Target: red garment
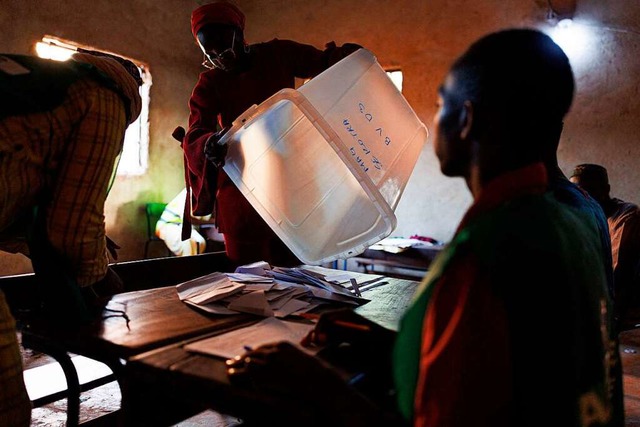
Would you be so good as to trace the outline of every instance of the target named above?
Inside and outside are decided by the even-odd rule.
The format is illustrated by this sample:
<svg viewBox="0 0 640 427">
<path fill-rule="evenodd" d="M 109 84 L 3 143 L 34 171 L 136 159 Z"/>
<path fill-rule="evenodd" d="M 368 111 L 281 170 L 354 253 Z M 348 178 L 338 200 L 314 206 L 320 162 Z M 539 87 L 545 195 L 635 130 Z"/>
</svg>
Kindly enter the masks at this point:
<svg viewBox="0 0 640 427">
<path fill-rule="evenodd" d="M 545 191 L 547 180 L 543 164 L 534 164 L 499 176 L 485 186 L 465 215 L 452 241 L 434 263 L 403 319 L 396 341 L 396 372 L 409 371 L 408 362 L 416 355 L 419 371 L 413 397 L 413 413 L 409 414 L 414 427 L 611 426 L 624 426 L 621 367 L 613 315 L 608 297 L 599 236 L 585 212 L 567 206 Z M 398 395 L 412 383 L 398 383 Z M 415 316 L 423 313 L 422 322 Z"/>
<path fill-rule="evenodd" d="M 312 46 L 285 40 L 275 40 L 250 46 L 250 65 L 247 71 L 240 73 L 232 73 L 214 69 L 201 73 L 190 100 L 189 128 L 183 143 L 187 173 L 187 187 L 191 189 L 192 214 L 199 216 L 212 214 L 215 207 L 215 221 L 221 233 L 224 233 L 228 256 L 237 264 L 264 260 L 274 265 L 296 265 L 300 263 L 266 224 L 224 172 L 207 161 L 203 154 L 206 141 L 219 127 L 228 128 L 237 117 L 253 104 L 259 104 L 281 89 L 294 87 L 296 78 L 310 78 L 324 70 L 331 62 L 333 56 L 336 60 L 343 56 L 342 50 L 331 43 L 324 52 Z"/>
<path fill-rule="evenodd" d="M 509 345 L 509 323 L 504 303 L 492 288 L 491 275 L 482 269 L 473 253 L 458 256 L 447 268 L 447 273 L 441 276 L 435 288 L 424 317 L 419 379 L 414 398 L 414 426 L 449 426 L 486 425 L 479 421 L 492 419 L 492 425 L 505 425 L 510 416 L 507 403 L 510 399 L 512 378 L 505 374 L 505 367 L 512 363 Z M 547 184 L 546 172 L 540 163 L 501 176 L 483 190 L 463 218 L 457 229 L 457 233 L 480 215 L 492 210 L 506 200 L 526 194 L 540 194 L 545 191 Z M 478 326 L 485 323 L 489 318 L 491 333 L 478 333 Z M 478 349 L 493 349 L 490 351 L 478 351 Z"/>
</svg>

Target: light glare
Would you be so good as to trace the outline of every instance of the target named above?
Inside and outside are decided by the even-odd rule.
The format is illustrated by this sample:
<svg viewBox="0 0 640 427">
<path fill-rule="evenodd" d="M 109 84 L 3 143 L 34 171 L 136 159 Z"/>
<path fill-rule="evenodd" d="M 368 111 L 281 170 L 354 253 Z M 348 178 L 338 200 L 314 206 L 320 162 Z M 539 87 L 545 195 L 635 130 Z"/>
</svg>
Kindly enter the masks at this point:
<svg viewBox="0 0 640 427">
<path fill-rule="evenodd" d="M 64 47 L 58 46 L 43 42 L 36 42 L 36 51 L 39 57 L 59 61 L 65 61 L 69 59 L 75 51 Z"/>
<path fill-rule="evenodd" d="M 555 26 L 549 30 L 549 35 L 563 50 L 569 58 L 573 66 L 575 66 L 588 60 L 594 53 L 590 47 L 595 45 L 591 43 L 593 35 L 586 26 L 578 25 L 570 20 L 562 20 Z"/>
</svg>

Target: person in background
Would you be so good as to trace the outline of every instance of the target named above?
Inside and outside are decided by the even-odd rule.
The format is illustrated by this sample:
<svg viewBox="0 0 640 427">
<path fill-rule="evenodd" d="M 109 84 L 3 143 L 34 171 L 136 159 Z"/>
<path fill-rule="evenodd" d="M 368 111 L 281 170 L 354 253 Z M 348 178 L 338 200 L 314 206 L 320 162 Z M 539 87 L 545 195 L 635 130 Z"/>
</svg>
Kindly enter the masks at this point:
<svg viewBox="0 0 640 427">
<path fill-rule="evenodd" d="M 547 138 L 542 139 L 544 152 L 544 162 L 549 179 L 549 185 L 558 201 L 586 213 L 585 219 L 598 229 L 598 237 L 601 247 L 607 280 L 609 296 L 613 301 L 615 297 L 613 263 L 611 252 L 611 241 L 606 217 L 600 205 L 584 191 L 570 181 L 559 166 L 557 155 L 561 135 L 563 128 L 562 122 L 548 129 L 549 134 Z"/>
<path fill-rule="evenodd" d="M 464 178 L 474 199 L 452 239 L 433 263 L 395 333 L 365 320 L 352 311 L 324 313 L 302 344 L 366 346 L 370 358 L 386 356 L 390 366 L 383 365 L 384 359 L 364 375 L 393 372 L 394 386 L 388 394 L 396 397 L 395 408 L 390 409 L 365 390 L 348 384 L 335 368 L 287 343 L 267 344 L 228 361 L 228 374 L 233 381 L 289 398 L 292 405 L 305 405 L 323 415 L 327 426 L 373 426 L 406 425 L 435 427 L 478 426 L 624 426 L 621 367 L 598 230 L 586 218 L 589 214 L 558 201 L 549 185 L 544 151 L 571 106 L 575 83 L 567 56 L 547 35 L 534 29 L 512 29 L 489 34 L 472 44 L 453 64 L 440 87 L 434 146 L 443 175 Z M 359 323 L 369 330 L 342 327 L 336 319 Z"/>
<path fill-rule="evenodd" d="M 111 295 L 122 290 L 122 280 L 108 267 L 109 259 L 104 219 L 104 207 L 116 159 L 122 148 L 126 128 L 140 113 L 141 101 L 138 91 L 141 80 L 138 70 L 130 61 L 96 52 L 77 52 L 69 62 L 58 62 L 25 55 L 0 54 L 0 152 L 0 250 L 26 254 L 31 261 L 42 301 L 42 314 L 51 324 L 70 327 L 91 321 L 102 309 Z M 29 425 L 31 407 L 22 376 L 22 366 L 14 320 L 4 297 L 0 291 L 0 418 L 4 424 L 14 426 Z"/>
<path fill-rule="evenodd" d="M 277 266 L 295 266 L 301 263 L 257 213 L 222 169 L 226 149 L 216 143 L 237 117 L 253 104 L 259 104 L 283 88 L 294 88 L 296 77 L 305 79 L 313 77 L 360 47 L 354 44 L 348 44 L 338 47 L 332 42 L 323 50 L 293 41 L 274 39 L 265 43 L 248 44 L 244 36 L 245 16 L 238 7 L 226 0 L 200 6 L 192 12 L 191 21 L 192 33 L 204 55 L 204 66 L 208 69 L 201 73 L 189 101 L 190 114 L 188 130 L 182 144 L 185 158 L 186 184 L 190 196 L 186 203 L 193 216 L 213 215 L 213 220 L 224 237 L 226 252 L 232 263 L 240 265 L 262 260 Z"/>
<path fill-rule="evenodd" d="M 595 164 L 580 164 L 575 167 L 570 178 L 572 182 L 578 185 L 592 196 L 599 204 L 605 213 L 611 238 L 615 288 L 615 304 L 618 310 L 622 329 L 634 328 L 640 320 L 640 210 L 638 205 L 615 198 L 610 196 L 610 187 L 607 170 L 603 166 Z"/>
<path fill-rule="evenodd" d="M 205 238 L 192 226 L 189 238 L 185 240 L 182 239 L 182 232 L 184 208 L 187 193 L 185 188 L 168 203 L 156 224 L 155 233 L 159 238 L 163 240 L 169 249 L 177 256 L 187 256 L 204 253 L 207 245 Z"/>
</svg>

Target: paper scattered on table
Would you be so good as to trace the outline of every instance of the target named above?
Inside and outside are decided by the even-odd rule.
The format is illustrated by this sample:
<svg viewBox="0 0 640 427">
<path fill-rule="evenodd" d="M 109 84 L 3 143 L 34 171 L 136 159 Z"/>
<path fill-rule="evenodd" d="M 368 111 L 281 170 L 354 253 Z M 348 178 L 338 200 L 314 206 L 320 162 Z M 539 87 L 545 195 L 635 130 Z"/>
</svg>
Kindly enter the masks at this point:
<svg viewBox="0 0 640 427">
<path fill-rule="evenodd" d="M 254 314 L 262 316 L 273 316 L 274 314 L 265 295 L 264 289 L 243 294 L 235 298 L 228 304 L 227 308 L 234 311 Z"/>
<path fill-rule="evenodd" d="M 245 347 L 256 348 L 262 345 L 283 341 L 288 341 L 307 353 L 314 354 L 318 352 L 319 348 L 309 348 L 301 346 L 300 342 L 313 328 L 315 324 L 286 321 L 272 317 L 268 317 L 258 323 L 185 345 L 184 350 L 227 358 L 231 358 L 246 352 Z"/>
<path fill-rule="evenodd" d="M 187 299 L 192 303 L 200 305 L 205 304 L 225 298 L 238 292 L 245 288 L 245 284 L 231 282 L 227 276 L 221 273 L 213 273 L 208 275 L 177 285 L 178 293 L 181 300 Z"/>
<path fill-rule="evenodd" d="M 263 261 L 259 261 L 257 262 L 237 267 L 236 269 L 236 273 L 240 273 L 251 274 L 258 276 L 264 276 L 266 271 L 271 269 L 271 266 L 267 262 Z"/>
<path fill-rule="evenodd" d="M 294 268 L 271 267 L 266 262 L 260 262 L 240 267 L 233 273 L 213 273 L 176 285 L 179 298 L 186 303 L 213 314 L 226 315 L 241 313 L 249 313 L 266 317 L 277 317 L 282 318 L 311 310 L 321 305 L 330 305 L 355 307 L 367 303 L 368 299 L 356 295 L 350 280 L 354 279 L 362 292 L 369 285 L 381 284 L 384 276 L 345 271 L 339 271 L 322 267 L 305 265 Z"/>
<path fill-rule="evenodd" d="M 273 279 L 268 277 L 257 275 L 256 274 L 242 273 L 234 272 L 236 273 L 226 273 L 226 275 L 230 280 L 238 282 L 251 283 L 273 283 Z"/>
<path fill-rule="evenodd" d="M 409 248 L 422 248 L 435 246 L 434 243 L 429 242 L 417 239 L 411 239 L 396 237 L 388 237 L 371 246 L 370 245 L 369 249 L 376 250 L 382 250 L 391 253 L 399 253 L 404 251 Z"/>
</svg>

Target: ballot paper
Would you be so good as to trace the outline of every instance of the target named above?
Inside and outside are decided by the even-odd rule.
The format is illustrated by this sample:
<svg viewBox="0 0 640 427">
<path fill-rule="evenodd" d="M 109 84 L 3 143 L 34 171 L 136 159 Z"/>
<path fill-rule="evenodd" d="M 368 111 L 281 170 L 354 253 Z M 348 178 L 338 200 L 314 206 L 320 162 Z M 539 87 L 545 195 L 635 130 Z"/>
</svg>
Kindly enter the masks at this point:
<svg viewBox="0 0 640 427">
<path fill-rule="evenodd" d="M 315 266 L 302 266 L 294 268 L 273 267 L 262 261 L 245 266 L 238 267 L 234 273 L 213 273 L 179 284 L 176 288 L 181 301 L 210 313 L 220 315 L 230 315 L 240 313 L 248 313 L 266 317 L 274 317 L 281 318 L 306 312 L 321 305 L 330 305 L 356 307 L 370 301 L 355 294 L 351 280 L 358 280 L 362 285 L 378 281 L 383 276 L 365 275 L 355 272 L 340 272 Z"/>
<path fill-rule="evenodd" d="M 273 316 L 274 314 L 271 308 L 263 290 L 259 290 L 241 295 L 231 300 L 227 307 L 231 310 L 265 316 Z"/>
<path fill-rule="evenodd" d="M 236 269 L 236 273 L 245 274 L 251 274 L 259 276 L 264 276 L 266 270 L 270 270 L 271 266 L 267 262 L 263 261 L 259 261 L 253 263 L 237 267 Z"/>
<path fill-rule="evenodd" d="M 384 239 L 369 247 L 369 249 L 376 250 L 382 250 L 386 252 L 393 253 L 400 253 L 410 248 L 423 248 L 430 247 L 434 246 L 434 243 L 417 239 L 410 238 L 388 237 Z"/>
<path fill-rule="evenodd" d="M 214 273 L 177 285 L 178 293 L 181 300 L 188 299 L 192 304 L 202 305 L 225 298 L 238 292 L 245 288 L 245 284 L 232 282 L 227 276 L 221 273 Z"/>
<path fill-rule="evenodd" d="M 310 354 L 315 354 L 321 349 L 317 347 L 308 348 L 301 346 L 300 342 L 313 328 L 315 324 L 285 321 L 273 317 L 269 317 L 257 323 L 212 337 L 190 343 L 183 348 L 188 351 L 228 358 L 232 358 L 246 352 L 248 348 L 256 348 L 262 345 L 285 341 L 289 342 L 306 352 Z"/>
</svg>

